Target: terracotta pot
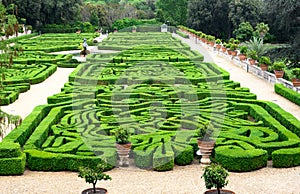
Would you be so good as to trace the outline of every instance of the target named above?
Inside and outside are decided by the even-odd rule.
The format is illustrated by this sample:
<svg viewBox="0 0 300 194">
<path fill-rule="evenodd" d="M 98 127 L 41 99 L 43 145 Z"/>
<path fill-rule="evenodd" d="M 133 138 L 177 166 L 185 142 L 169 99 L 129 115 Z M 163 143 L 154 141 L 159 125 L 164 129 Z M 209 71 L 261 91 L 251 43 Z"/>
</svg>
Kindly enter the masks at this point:
<svg viewBox="0 0 300 194">
<path fill-rule="evenodd" d="M 209 164 L 211 163 L 210 158 L 209 158 L 215 145 L 215 140 L 207 140 L 197 139 L 197 141 L 198 147 L 200 151 L 202 156 L 201 159 L 201 163 L 204 164 Z"/>
<path fill-rule="evenodd" d="M 268 65 L 266 64 L 260 64 L 260 67 L 262 71 L 266 71 L 268 69 Z"/>
<path fill-rule="evenodd" d="M 276 78 L 282 78 L 284 74 L 284 71 L 283 70 L 279 71 L 278 70 L 274 70 L 274 75 L 275 73 Z"/>
<path fill-rule="evenodd" d="M 216 44 L 214 42 L 210 42 L 210 46 L 212 47 Z"/>
<path fill-rule="evenodd" d="M 232 56 L 237 56 L 237 51 L 236 50 L 232 50 L 231 53 Z"/>
<path fill-rule="evenodd" d="M 229 190 L 221 189 L 220 188 L 220 193 L 223 194 L 235 194 L 235 192 Z M 203 193 L 205 194 L 218 194 L 218 193 L 217 189 L 211 189 L 213 190 L 208 190 Z"/>
<path fill-rule="evenodd" d="M 250 65 L 255 65 L 256 64 L 256 60 L 251 58 L 249 58 L 249 61 Z"/>
<path fill-rule="evenodd" d="M 232 50 L 228 49 L 227 50 L 228 55 L 231 55 Z"/>
<path fill-rule="evenodd" d="M 226 53 L 225 52 L 227 51 L 226 47 L 222 47 L 222 52 Z"/>
<path fill-rule="evenodd" d="M 246 55 L 242 54 L 239 54 L 238 56 L 241 61 L 245 60 L 246 59 L 247 59 Z"/>
<path fill-rule="evenodd" d="M 217 44 L 216 47 L 217 50 L 220 50 L 221 49 L 221 45 L 219 44 Z"/>
<path fill-rule="evenodd" d="M 82 194 L 103 194 L 108 194 L 108 193 L 107 189 L 103 188 L 96 188 L 96 193 L 94 193 L 94 192 L 93 188 L 88 188 L 90 189 L 86 189 L 82 191 Z"/>
<path fill-rule="evenodd" d="M 294 87 L 300 87 L 300 79 L 296 78 L 292 78 L 292 80 L 291 80 L 293 84 Z"/>
</svg>

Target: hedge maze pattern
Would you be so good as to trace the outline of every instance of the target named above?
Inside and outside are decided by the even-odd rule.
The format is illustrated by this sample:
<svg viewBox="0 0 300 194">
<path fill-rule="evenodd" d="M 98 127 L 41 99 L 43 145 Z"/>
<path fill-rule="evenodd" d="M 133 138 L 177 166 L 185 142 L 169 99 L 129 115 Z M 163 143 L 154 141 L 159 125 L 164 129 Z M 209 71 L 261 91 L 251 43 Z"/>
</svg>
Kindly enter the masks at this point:
<svg viewBox="0 0 300 194">
<path fill-rule="evenodd" d="M 72 60 L 72 55 L 68 54 L 50 54 L 50 52 L 61 51 L 75 49 L 79 49 L 80 44 L 83 40 L 84 37 L 88 38 L 90 44 L 92 44 L 92 40 L 93 34 L 89 33 L 79 34 L 48 34 L 37 36 L 35 34 L 26 36 L 27 40 L 17 36 L 15 44 L 12 48 L 12 50 L 18 50 L 17 56 L 14 56 L 12 65 L 8 67 L 4 67 L 6 63 L 10 60 L 2 54 L 1 55 L 0 63 L 4 65 L 2 67 L 1 65 L 2 79 L 5 78 L 3 82 L 2 81 L 3 87 L 1 88 L 0 99 L 0 105 L 7 105 L 15 101 L 18 97 L 19 93 L 27 91 L 30 87 L 30 85 L 39 83 L 43 81 L 56 71 L 57 67 L 75 67 L 79 64 L 76 60 Z"/>
<path fill-rule="evenodd" d="M 22 125 L 6 136 L 2 143 L 11 145 L 17 150 L 22 148 L 24 151 L 10 157 L 5 151 L 2 156 L 9 160 L 23 157 L 14 165 L 19 166 L 25 164 L 22 153 L 26 153 L 26 160 L 29 170 L 47 170 L 51 171 L 66 170 L 76 171 L 80 165 L 94 165 L 101 160 L 108 163 L 108 169 L 114 168 L 118 159 L 115 147 L 114 131 L 119 127 L 128 128 L 132 134 L 131 139 L 133 146 L 130 156 L 134 161 L 135 166 L 144 169 L 153 169 L 159 171 L 173 170 L 174 165 L 188 165 L 193 161 L 197 150 L 196 135 L 197 129 L 208 122 L 212 122 L 214 126 L 218 130 L 216 147 L 213 155 L 214 159 L 231 171 L 250 171 L 267 166 L 267 160 L 273 159 L 273 167 L 286 167 L 300 165 L 300 122 L 291 115 L 272 102 L 259 101 L 247 88 L 242 88 L 239 83 L 229 80 L 229 74 L 212 63 L 203 63 L 201 54 L 185 49 L 173 49 L 179 42 L 173 40 L 170 34 L 158 33 L 152 33 L 146 36 L 142 33 L 118 33 L 113 35 L 102 44 L 113 45 L 113 41 L 121 47 L 132 41 L 131 49 L 122 52 L 118 54 L 98 55 L 90 55 L 87 62 L 78 66 L 62 89 L 61 93 L 49 97 L 47 105 L 39 106 L 23 121 Z M 165 46 L 143 45 L 134 46 L 141 37 L 149 37 L 142 42 L 150 42 L 151 38 L 156 37 L 155 41 L 162 40 Z M 8 171 L 0 168 L 0 174 L 17 174 L 21 171 Z M 125 44 L 121 44 L 123 39 L 127 40 Z"/>
</svg>

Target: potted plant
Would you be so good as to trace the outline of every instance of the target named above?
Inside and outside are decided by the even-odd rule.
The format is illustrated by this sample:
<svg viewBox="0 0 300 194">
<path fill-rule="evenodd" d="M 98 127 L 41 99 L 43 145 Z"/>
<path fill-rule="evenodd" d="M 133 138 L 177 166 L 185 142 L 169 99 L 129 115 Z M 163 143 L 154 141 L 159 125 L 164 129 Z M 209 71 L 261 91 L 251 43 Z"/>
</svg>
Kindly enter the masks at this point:
<svg viewBox="0 0 300 194">
<path fill-rule="evenodd" d="M 300 68 L 295 68 L 292 70 L 293 78 L 291 80 L 293 84 L 294 87 L 300 87 Z"/>
<path fill-rule="evenodd" d="M 239 50 L 240 52 L 238 56 L 241 61 L 245 60 L 246 59 L 247 59 L 246 55 L 247 49 L 248 49 L 246 45 L 243 45 L 239 47 Z"/>
<path fill-rule="evenodd" d="M 204 194 L 216 194 L 214 193 L 223 194 L 234 194 L 234 192 L 229 190 L 225 190 L 221 188 L 225 187 L 228 183 L 228 180 L 225 179 L 229 176 L 228 172 L 220 165 L 215 163 L 212 163 L 204 168 L 204 172 L 201 178 L 204 178 L 205 184 L 207 189 L 216 188 L 216 189 L 206 191 Z"/>
<path fill-rule="evenodd" d="M 238 46 L 237 44 L 233 43 L 231 43 L 230 46 L 231 54 L 233 57 L 237 55 L 237 51 L 236 50 Z"/>
<path fill-rule="evenodd" d="M 216 39 L 215 44 L 216 42 L 216 49 L 219 50 L 220 50 L 221 46 L 221 42 L 222 43 L 220 39 Z"/>
<path fill-rule="evenodd" d="M 272 66 L 274 73 L 277 79 L 278 78 L 282 78 L 284 74 L 284 69 L 286 66 L 284 61 L 275 61 Z"/>
<path fill-rule="evenodd" d="M 269 57 L 265 56 L 263 56 L 259 58 L 259 65 L 262 71 L 266 71 L 267 70 L 269 65 L 271 65 L 271 61 Z"/>
<path fill-rule="evenodd" d="M 257 61 L 258 57 L 257 52 L 254 50 L 248 50 L 246 53 L 246 54 L 248 57 L 248 58 L 250 65 L 255 65 Z"/>
<path fill-rule="evenodd" d="M 213 123 L 207 123 L 202 126 L 198 128 L 197 135 L 197 142 L 199 149 L 200 153 L 198 152 L 202 157 L 201 158 L 201 163 L 204 164 L 210 164 L 210 156 L 215 145 L 215 139 L 212 138 L 214 131 L 214 126 L 211 124 Z"/>
<path fill-rule="evenodd" d="M 225 53 L 227 49 L 227 44 L 229 43 L 223 42 L 223 44 L 221 48 L 223 53 Z"/>
<path fill-rule="evenodd" d="M 106 167 L 105 163 L 99 163 L 98 165 L 93 168 L 89 167 L 79 167 L 79 172 L 78 176 L 81 178 L 84 178 L 87 183 L 92 184 L 93 184 L 93 188 L 85 189 L 87 190 L 82 191 L 82 194 L 96 193 L 99 194 L 106 194 L 107 192 L 108 191 L 104 188 L 96 188 L 96 185 L 97 181 L 106 180 L 111 180 L 111 177 L 103 172 L 104 171 Z"/>
<path fill-rule="evenodd" d="M 128 129 L 126 128 L 122 128 L 120 127 L 115 130 L 116 146 L 117 152 L 120 159 L 119 165 L 122 166 L 128 166 L 129 164 L 128 157 L 129 159 L 129 153 L 131 149 L 132 144 L 131 143 L 129 139 L 130 137 L 130 133 Z"/>
<path fill-rule="evenodd" d="M 132 27 L 132 32 L 135 33 L 137 28 L 134 24 Z"/>
</svg>

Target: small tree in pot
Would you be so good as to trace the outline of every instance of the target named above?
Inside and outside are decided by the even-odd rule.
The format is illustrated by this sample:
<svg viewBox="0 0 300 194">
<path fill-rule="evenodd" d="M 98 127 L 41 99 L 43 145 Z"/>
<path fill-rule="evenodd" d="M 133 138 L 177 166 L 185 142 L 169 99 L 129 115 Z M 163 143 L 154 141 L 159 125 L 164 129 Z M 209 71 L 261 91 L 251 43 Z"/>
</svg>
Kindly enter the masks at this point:
<svg viewBox="0 0 300 194">
<path fill-rule="evenodd" d="M 107 193 L 107 190 L 103 188 L 96 188 L 96 185 L 97 181 L 106 180 L 111 180 L 111 177 L 103 172 L 105 170 L 106 166 L 107 165 L 103 163 L 99 163 L 96 167 L 93 168 L 89 167 L 79 167 L 79 172 L 78 176 L 82 178 L 84 178 L 87 183 L 93 184 L 93 188 L 87 189 L 82 192 L 82 194 L 94 193 L 103 194 Z"/>
<path fill-rule="evenodd" d="M 120 127 L 115 130 L 116 146 L 117 152 L 120 159 L 120 163 L 119 164 L 120 166 L 129 165 L 129 160 L 128 162 L 129 154 L 132 145 L 129 139 L 130 139 L 130 133 L 128 129 L 126 128 L 122 128 Z"/>
<path fill-rule="evenodd" d="M 198 128 L 197 141 L 200 152 L 199 154 L 202 156 L 201 161 L 202 164 L 210 164 L 210 158 L 209 158 L 213 149 L 214 149 L 215 144 L 215 140 L 213 139 L 212 138 L 214 131 L 214 127 L 210 122 L 203 125 L 203 126 Z"/>
<path fill-rule="evenodd" d="M 275 74 L 276 78 L 282 78 L 284 74 L 284 69 L 286 66 L 284 61 L 275 61 L 272 66 L 273 70 Z"/>
<path fill-rule="evenodd" d="M 201 178 L 204 178 L 205 184 L 207 189 L 216 188 L 215 190 L 209 190 L 204 193 L 207 194 L 212 194 L 216 193 L 221 194 L 221 190 L 222 192 L 222 194 L 234 194 L 234 192 L 227 190 L 223 190 L 222 188 L 226 186 L 228 184 L 228 180 L 225 179 L 229 176 L 228 172 L 220 165 L 215 163 L 212 163 L 204 168 L 204 172 Z"/>
<path fill-rule="evenodd" d="M 294 68 L 292 71 L 293 76 L 292 80 L 291 80 L 295 88 L 296 87 L 300 87 L 300 68 Z"/>
</svg>

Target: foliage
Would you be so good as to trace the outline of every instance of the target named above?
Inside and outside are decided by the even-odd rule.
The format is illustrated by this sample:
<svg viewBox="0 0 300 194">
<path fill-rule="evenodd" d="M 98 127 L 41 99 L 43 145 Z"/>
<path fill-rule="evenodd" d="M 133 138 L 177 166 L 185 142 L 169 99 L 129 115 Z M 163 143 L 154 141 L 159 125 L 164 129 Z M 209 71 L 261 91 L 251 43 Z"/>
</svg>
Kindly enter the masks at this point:
<svg viewBox="0 0 300 194">
<path fill-rule="evenodd" d="M 265 39 L 264 38 L 268 32 L 269 31 L 269 27 L 268 24 L 266 24 L 262 22 L 260 23 L 259 23 L 255 26 L 255 30 L 258 35 L 259 35 L 261 39 Z"/>
<path fill-rule="evenodd" d="M 292 73 L 296 79 L 297 78 L 300 79 L 300 68 L 294 68 L 293 70 L 292 68 Z"/>
<path fill-rule="evenodd" d="M 284 70 L 285 66 L 286 67 L 285 61 L 279 60 L 281 61 L 274 61 L 273 66 L 272 64 L 273 69 L 277 71 L 281 71 Z"/>
<path fill-rule="evenodd" d="M 229 175 L 227 171 L 220 165 L 215 163 L 212 163 L 204 168 L 204 172 L 201 178 L 204 178 L 205 184 L 207 189 L 210 189 L 214 187 L 217 188 L 218 192 L 218 194 L 220 194 L 220 189 L 221 189 L 228 184 L 228 180 L 226 180 L 227 176 Z"/>
<path fill-rule="evenodd" d="M 162 22 L 165 23 L 168 21 L 170 25 L 175 25 L 173 26 L 182 25 L 186 25 L 187 17 L 187 10 L 188 0 L 158 0 L 156 1 L 157 15 L 157 19 Z"/>
<path fill-rule="evenodd" d="M 115 134 L 116 142 L 121 144 L 125 144 L 130 142 L 129 137 L 130 139 L 130 133 L 128 129 L 126 128 L 122 128 L 120 127 L 115 130 Z"/>
<path fill-rule="evenodd" d="M 264 7 L 268 7 L 269 8 L 264 10 L 265 16 L 264 20 L 269 24 L 270 28 L 270 33 L 275 35 L 278 41 L 283 42 L 283 41 L 287 42 L 291 42 L 296 39 L 296 37 L 299 33 L 299 19 L 294 19 L 298 17 L 299 17 L 299 13 L 300 1 L 290 0 L 279 0 L 275 1 L 271 0 L 264 0 Z"/>
<path fill-rule="evenodd" d="M 238 47 L 241 54 L 246 54 L 248 50 L 248 47 L 246 45 L 242 45 Z"/>
<path fill-rule="evenodd" d="M 253 38 L 251 40 L 246 42 L 245 44 L 248 48 L 249 51 L 253 51 L 252 50 L 256 52 L 257 56 L 260 57 L 265 53 L 266 49 L 266 48 L 263 43 L 263 40 L 259 38 L 255 37 L 251 37 Z"/>
<path fill-rule="evenodd" d="M 221 44 L 222 43 L 221 39 L 216 39 L 215 43 L 217 44 Z"/>
<path fill-rule="evenodd" d="M 263 64 L 270 65 L 272 64 L 270 58 L 266 56 L 261 56 L 259 59 L 259 64 Z"/>
<path fill-rule="evenodd" d="M 111 180 L 111 177 L 103 172 L 105 170 L 106 166 L 104 163 L 100 163 L 95 167 L 80 167 L 79 169 L 79 173 L 78 175 L 80 178 L 84 178 L 87 183 L 92 184 L 93 184 L 93 188 L 95 194 L 96 191 L 96 185 L 97 181 L 106 180 Z"/>
<path fill-rule="evenodd" d="M 300 106 L 300 94 L 297 92 L 289 88 L 288 88 L 281 84 L 275 84 L 274 87 L 275 92 L 280 95 L 286 98 L 292 102 L 293 102 L 298 105 Z"/>
<path fill-rule="evenodd" d="M 214 128 L 213 124 L 211 122 L 207 122 L 209 123 L 206 123 L 201 126 L 197 129 L 197 138 L 204 140 L 210 140 L 212 137 L 214 133 L 214 131 L 217 131 Z"/>
<path fill-rule="evenodd" d="M 115 29 L 121 30 L 126 28 L 130 30 L 132 26 L 138 27 L 139 25 L 148 24 L 159 25 L 162 23 L 155 21 L 157 20 L 151 19 L 152 20 L 144 19 L 127 18 L 122 18 L 124 19 L 117 20 L 113 23 L 112 28 Z"/>
<path fill-rule="evenodd" d="M 246 41 L 250 40 L 253 35 L 254 30 L 252 26 L 249 22 L 243 22 L 239 24 L 238 28 L 233 31 L 234 36 L 235 34 L 236 39 L 237 39 L 243 42 Z"/>
</svg>

